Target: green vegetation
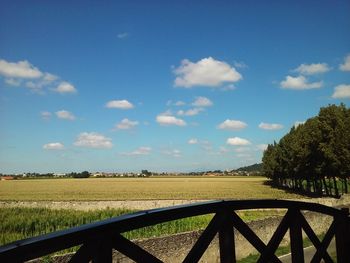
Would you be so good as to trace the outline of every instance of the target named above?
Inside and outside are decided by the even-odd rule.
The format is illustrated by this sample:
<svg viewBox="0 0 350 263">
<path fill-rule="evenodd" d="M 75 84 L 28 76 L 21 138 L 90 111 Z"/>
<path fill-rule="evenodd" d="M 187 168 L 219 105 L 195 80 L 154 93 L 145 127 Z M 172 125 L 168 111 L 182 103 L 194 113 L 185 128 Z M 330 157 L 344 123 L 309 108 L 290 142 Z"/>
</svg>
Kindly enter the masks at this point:
<svg viewBox="0 0 350 263">
<path fill-rule="evenodd" d="M 263 167 L 262 163 L 257 163 L 255 164 L 239 168 L 233 171 L 238 171 L 253 172 L 258 172 L 258 173 L 262 171 L 262 167 Z"/>
<path fill-rule="evenodd" d="M 350 175 L 350 109 L 343 104 L 339 106 L 332 105 L 320 109 L 318 116 L 308 119 L 305 123 L 291 129 L 278 143 L 270 144 L 264 153 L 263 158 L 263 170 L 266 176 L 272 179 L 274 185 L 282 187 L 287 187 L 299 192 L 303 192 L 311 194 L 335 196 L 337 197 L 342 193 L 348 193 L 349 184 L 348 179 Z"/>
<path fill-rule="evenodd" d="M 0 208 L 0 245 L 22 239 L 73 227 L 121 215 L 133 211 L 121 209 L 110 209 L 90 211 L 58 210 L 43 208 Z M 213 215 L 205 215 L 171 221 L 153 226 L 142 228 L 128 232 L 124 234 L 127 238 L 132 239 L 161 236 L 189 231 L 204 229 L 208 224 Z M 271 210 L 267 211 L 241 211 L 239 214 L 243 220 L 250 221 L 267 217 L 282 215 L 282 212 Z"/>
<path fill-rule="evenodd" d="M 16 180 L 4 181 L 0 181 L 0 200 L 5 201 L 35 201 L 44 200 L 53 201 L 122 200 L 155 200 L 164 199 L 171 200 L 182 199 L 195 200 L 228 199 L 245 199 L 249 198 L 253 199 L 274 198 L 296 198 L 300 197 L 299 195 L 286 193 L 282 190 L 272 188 L 264 183 L 268 180 L 263 177 L 170 177 L 166 178 L 158 177 L 136 178 L 113 178 L 59 179 Z"/>
</svg>

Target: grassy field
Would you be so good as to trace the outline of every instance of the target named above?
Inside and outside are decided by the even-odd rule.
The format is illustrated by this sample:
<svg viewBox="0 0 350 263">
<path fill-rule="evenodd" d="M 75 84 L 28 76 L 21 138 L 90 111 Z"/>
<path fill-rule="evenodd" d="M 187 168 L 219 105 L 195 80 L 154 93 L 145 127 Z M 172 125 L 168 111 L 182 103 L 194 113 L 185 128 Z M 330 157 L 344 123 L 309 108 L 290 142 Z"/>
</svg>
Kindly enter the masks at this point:
<svg viewBox="0 0 350 263">
<path fill-rule="evenodd" d="M 91 211 L 79 211 L 62 209 L 62 210 L 42 208 L 0 208 L 0 245 L 6 244 L 17 240 L 35 236 L 76 226 L 117 216 L 123 214 L 132 212 L 131 210 L 119 209 L 110 209 Z M 132 239 L 161 236 L 189 231 L 204 229 L 208 224 L 213 215 L 203 215 L 201 216 L 191 217 L 164 223 L 131 231 L 124 234 L 127 238 Z M 250 221 L 272 216 L 279 216 L 284 212 L 273 210 L 267 211 L 239 211 L 238 213 L 243 220 Z"/>
<path fill-rule="evenodd" d="M 207 199 L 252 199 L 275 198 L 298 198 L 299 196 L 295 194 L 289 194 L 281 190 L 271 188 L 263 183 L 268 179 L 261 177 L 169 177 L 165 178 L 157 177 L 151 177 L 149 178 L 98 178 L 76 179 L 46 179 L 22 180 L 0 181 L 0 200 L 4 201 L 8 200 L 21 201 L 37 201 L 41 200 L 58 201 L 119 200 L 145 200 L 174 199 L 190 199 L 194 200 Z"/>
</svg>

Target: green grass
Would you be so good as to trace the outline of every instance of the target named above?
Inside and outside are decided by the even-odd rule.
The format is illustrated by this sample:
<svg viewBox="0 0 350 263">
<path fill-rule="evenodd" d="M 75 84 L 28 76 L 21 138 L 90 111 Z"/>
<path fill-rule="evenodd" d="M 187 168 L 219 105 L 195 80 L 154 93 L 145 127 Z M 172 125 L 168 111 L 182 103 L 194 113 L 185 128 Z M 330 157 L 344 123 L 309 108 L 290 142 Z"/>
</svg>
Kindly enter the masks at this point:
<svg viewBox="0 0 350 263">
<path fill-rule="evenodd" d="M 237 260 L 237 263 L 253 263 L 257 262 L 260 256 L 260 254 L 251 254 L 243 259 Z M 286 246 L 282 246 L 278 247 L 275 253 L 275 254 L 277 257 L 288 254 L 291 250 L 290 245 Z M 313 246 L 313 244 L 308 237 L 307 237 L 303 239 L 303 247 L 305 248 L 311 246 Z M 336 251 L 332 251 L 330 254 L 330 255 L 334 262 L 337 262 Z M 325 234 L 323 233 L 324 234 L 317 235 L 319 240 L 323 240 Z"/>
<path fill-rule="evenodd" d="M 43 208 L 0 208 L 0 245 L 12 242 L 17 240 L 44 234 L 85 224 L 113 217 L 132 212 L 131 210 L 117 209 L 110 209 L 90 211 L 58 210 Z M 191 217 L 159 224 L 153 226 L 142 228 L 128 232 L 123 235 L 130 239 L 147 238 L 203 229 L 207 226 L 213 215 L 203 215 L 201 216 Z M 270 211 L 240 211 L 239 214 L 243 220 L 248 221 L 274 216 L 281 215 L 283 212 L 268 210 Z"/>
<path fill-rule="evenodd" d="M 272 188 L 263 183 L 268 179 L 261 177 L 171 177 L 166 178 L 156 177 L 148 178 L 98 178 L 76 179 L 48 179 L 24 180 L 0 181 L 0 201 L 7 201 L 82 201 L 105 200 L 150 200 L 169 199 L 167 200 L 182 199 L 196 200 L 205 199 L 255 199 L 272 198 L 276 199 L 287 198 L 297 198 L 301 196 L 294 194 L 289 194 L 282 190 Z"/>
</svg>

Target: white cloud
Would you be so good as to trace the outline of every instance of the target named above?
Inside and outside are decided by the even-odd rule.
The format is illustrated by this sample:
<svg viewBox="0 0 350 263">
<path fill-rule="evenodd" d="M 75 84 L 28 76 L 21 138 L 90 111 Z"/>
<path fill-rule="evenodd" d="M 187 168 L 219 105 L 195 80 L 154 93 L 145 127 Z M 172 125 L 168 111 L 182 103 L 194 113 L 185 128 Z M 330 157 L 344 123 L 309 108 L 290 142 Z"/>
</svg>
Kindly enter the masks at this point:
<svg viewBox="0 0 350 263">
<path fill-rule="evenodd" d="M 184 120 L 177 118 L 173 116 L 167 115 L 161 114 L 163 115 L 159 115 L 156 117 L 156 121 L 161 125 L 166 126 L 174 125 L 179 126 L 186 126 L 186 122 Z"/>
<path fill-rule="evenodd" d="M 20 86 L 21 84 L 21 80 L 18 79 L 8 78 L 6 80 L 5 78 L 5 83 L 11 86 Z"/>
<path fill-rule="evenodd" d="M 52 142 L 54 143 L 50 143 L 43 145 L 43 149 L 48 150 L 62 150 L 64 149 L 64 145 L 62 143 L 56 142 Z"/>
<path fill-rule="evenodd" d="M 350 54 L 348 55 L 344 58 L 344 63 L 339 65 L 339 69 L 342 71 L 350 71 Z"/>
<path fill-rule="evenodd" d="M 113 148 L 112 139 L 104 136 L 104 135 L 94 132 L 89 133 L 87 132 L 83 132 L 78 135 L 77 139 L 74 143 L 74 145 L 79 147 L 96 148 Z"/>
<path fill-rule="evenodd" d="M 128 37 L 129 35 L 129 33 L 125 32 L 121 33 L 120 33 L 116 36 L 120 39 L 124 39 Z"/>
<path fill-rule="evenodd" d="M 182 106 L 186 105 L 186 103 L 182 101 L 178 101 L 174 102 L 172 100 L 168 100 L 166 104 L 168 106 Z"/>
<path fill-rule="evenodd" d="M 194 86 L 207 86 L 214 87 L 219 86 L 227 82 L 236 82 L 243 78 L 240 73 L 236 71 L 236 69 L 225 62 L 216 60 L 211 57 L 208 57 L 194 63 L 186 59 L 182 60 L 181 65 L 173 71 L 177 77 L 174 82 L 175 86 L 181 87 L 190 88 Z"/>
<path fill-rule="evenodd" d="M 236 89 L 236 88 L 234 84 L 229 84 L 221 88 L 222 91 L 231 91 Z"/>
<path fill-rule="evenodd" d="M 191 138 L 188 142 L 188 144 L 198 144 L 198 139 L 194 138 Z"/>
<path fill-rule="evenodd" d="M 59 77 L 53 74 L 47 72 L 43 72 L 33 65 L 27 61 L 12 62 L 8 62 L 4 60 L 0 60 L 0 76 L 5 76 L 5 83 L 11 86 L 19 86 L 24 85 L 24 87 L 28 88 L 32 91 L 40 94 L 44 94 L 44 88 L 49 88 L 54 91 L 61 93 L 69 93 L 76 92 L 75 87 L 71 84 L 63 80 L 59 85 Z M 57 85 L 59 86 L 53 89 L 53 85 Z"/>
<path fill-rule="evenodd" d="M 308 80 L 303 76 L 294 77 L 290 76 L 287 76 L 286 79 L 280 82 L 281 87 L 285 89 L 293 89 L 300 90 L 311 89 L 320 88 L 323 86 L 323 82 L 322 81 L 318 82 L 308 83 Z"/>
<path fill-rule="evenodd" d="M 249 152 L 250 150 L 250 148 L 248 147 L 239 147 L 233 150 L 236 152 L 239 153 Z"/>
<path fill-rule="evenodd" d="M 218 129 L 231 130 L 239 130 L 243 129 L 247 127 L 247 124 L 244 122 L 237 120 L 232 120 L 228 119 L 218 125 Z"/>
<path fill-rule="evenodd" d="M 203 97 L 199 96 L 201 97 L 196 97 L 195 101 L 191 104 L 194 106 L 199 107 L 209 107 L 213 105 L 212 101 L 209 99 L 205 97 Z"/>
<path fill-rule="evenodd" d="M 186 103 L 182 101 L 178 101 L 173 104 L 176 106 L 182 106 L 186 105 Z"/>
<path fill-rule="evenodd" d="M 350 85 L 344 84 L 340 84 L 342 85 L 339 85 L 334 88 L 334 92 L 332 96 L 332 98 L 337 99 L 350 99 Z"/>
<path fill-rule="evenodd" d="M 129 153 L 125 153 L 125 155 L 149 155 L 152 149 L 153 148 L 147 147 L 139 147 L 139 148 Z"/>
<path fill-rule="evenodd" d="M 259 124 L 259 128 L 261 129 L 268 130 L 278 130 L 283 128 L 283 125 L 279 124 L 271 123 L 266 123 L 262 122 Z"/>
<path fill-rule="evenodd" d="M 57 77 L 59 76 L 54 75 L 50 73 L 48 73 L 46 72 L 43 77 L 43 80 L 47 82 L 52 82 L 60 78 Z"/>
<path fill-rule="evenodd" d="M 166 150 L 162 152 L 166 155 L 169 155 L 173 157 L 177 158 L 181 157 L 181 151 L 176 149 L 172 149 L 174 150 Z"/>
<path fill-rule="evenodd" d="M 222 146 L 220 146 L 219 150 L 219 154 L 224 154 L 229 152 L 230 151 L 226 148 Z"/>
<path fill-rule="evenodd" d="M 51 112 L 46 111 L 42 111 L 40 114 L 42 119 L 47 120 L 49 120 L 51 118 L 52 114 Z"/>
<path fill-rule="evenodd" d="M 245 139 L 237 137 L 232 137 L 234 138 L 228 138 L 226 143 L 230 145 L 237 146 L 243 146 L 250 145 L 251 143 L 251 142 Z"/>
<path fill-rule="evenodd" d="M 70 112 L 65 110 L 61 110 L 59 111 L 58 111 L 55 113 L 58 118 L 72 121 L 76 119 L 76 117 Z"/>
<path fill-rule="evenodd" d="M 114 108 L 126 110 L 134 108 L 134 105 L 128 101 L 126 100 L 114 100 L 107 102 L 105 106 L 108 108 Z"/>
<path fill-rule="evenodd" d="M 330 71 L 331 68 L 325 63 L 315 63 L 311 64 L 302 64 L 297 68 L 293 71 L 300 73 L 300 74 L 309 75 L 319 74 L 324 73 Z"/>
<path fill-rule="evenodd" d="M 74 86 L 71 83 L 64 81 L 60 83 L 54 91 L 61 94 L 70 93 L 76 93 L 77 91 Z"/>
<path fill-rule="evenodd" d="M 265 151 L 267 149 L 268 145 L 269 144 L 259 144 L 258 146 L 257 144 L 257 149 L 261 151 Z"/>
<path fill-rule="evenodd" d="M 124 118 L 121 122 L 116 125 L 116 129 L 127 130 L 127 129 L 131 129 L 138 125 L 140 123 L 137 121 L 132 121 L 126 118 Z"/>
<path fill-rule="evenodd" d="M 205 110 L 201 108 L 192 108 L 194 109 L 185 110 L 187 111 L 181 110 L 180 109 L 177 113 L 177 115 L 182 116 L 193 116 L 197 115 L 201 112 Z"/>
<path fill-rule="evenodd" d="M 234 61 L 234 66 L 237 68 L 248 68 L 248 64 L 247 66 L 244 62 L 240 61 L 242 62 Z"/>
<path fill-rule="evenodd" d="M 5 60 L 0 60 L 0 75 L 1 75 L 8 78 L 25 78 L 30 79 L 39 78 L 43 76 L 43 74 L 39 69 L 35 67 L 27 61 L 12 62 L 8 62 Z"/>
</svg>

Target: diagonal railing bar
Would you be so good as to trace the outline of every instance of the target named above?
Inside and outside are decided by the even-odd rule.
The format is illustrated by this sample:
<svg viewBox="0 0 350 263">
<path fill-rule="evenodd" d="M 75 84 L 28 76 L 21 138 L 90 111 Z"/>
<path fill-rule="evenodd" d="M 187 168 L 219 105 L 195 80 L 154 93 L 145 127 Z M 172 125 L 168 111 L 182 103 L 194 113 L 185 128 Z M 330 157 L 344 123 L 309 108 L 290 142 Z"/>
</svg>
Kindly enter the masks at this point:
<svg viewBox="0 0 350 263">
<path fill-rule="evenodd" d="M 265 250 L 267 247 L 265 244 L 251 229 L 234 211 L 233 213 L 233 222 L 234 226 L 247 240 L 250 244 L 254 246 L 254 247 L 258 252 L 262 254 Z M 277 262 L 277 263 L 281 262 L 273 253 L 272 258 L 272 262 Z"/>
<path fill-rule="evenodd" d="M 126 238 L 119 234 L 118 233 L 112 242 L 113 248 L 117 250 L 123 254 L 136 262 L 141 262 L 158 263 L 162 263 L 162 261 L 139 246 Z"/>
<path fill-rule="evenodd" d="M 299 210 L 295 208 L 290 208 L 291 211 L 294 216 L 294 219 L 292 220 L 291 221 L 289 233 L 290 235 L 290 240 L 291 252 L 292 262 L 294 263 L 304 262 L 304 249 L 303 245 L 302 228 L 300 222 L 301 221 L 300 217 L 302 216 Z"/>
<path fill-rule="evenodd" d="M 212 219 L 197 241 L 189 252 L 188 254 L 183 261 L 183 263 L 185 263 L 198 262 L 213 239 L 218 232 L 222 223 L 223 223 L 223 217 L 219 214 L 217 213 Z"/>
<path fill-rule="evenodd" d="M 113 259 L 112 252 L 113 252 L 112 247 L 112 242 L 113 238 L 111 234 L 112 233 L 106 233 L 104 237 L 101 239 L 100 240 L 97 245 L 97 252 L 93 258 L 92 262 L 95 263 L 99 263 L 112 262 L 112 257 Z"/>
<path fill-rule="evenodd" d="M 273 256 L 275 252 L 282 240 L 286 233 L 288 229 L 293 216 L 293 214 L 289 209 L 283 218 L 280 223 L 269 242 L 268 241 L 267 247 L 261 255 L 257 262 L 260 263 L 269 262 Z"/>
<path fill-rule="evenodd" d="M 320 262 L 323 257 L 324 256 L 329 245 L 331 241 L 335 234 L 335 224 L 336 220 L 334 220 L 330 226 L 321 243 L 319 247 L 316 252 L 311 261 L 311 263 L 315 263 Z"/>
<path fill-rule="evenodd" d="M 321 249 L 321 245 L 322 245 L 321 241 L 320 241 L 303 215 L 301 213 L 300 219 L 300 223 L 304 231 L 314 246 L 316 250 Z M 333 261 L 327 251 L 328 250 L 326 250 L 323 256 L 323 260 L 324 259 L 326 263 L 333 263 Z"/>
<path fill-rule="evenodd" d="M 71 263 L 88 263 L 95 256 L 93 252 L 96 250 L 95 245 L 96 244 L 92 242 L 88 242 L 88 243 L 83 244 L 78 250 L 72 257 L 69 261 Z"/>
</svg>

